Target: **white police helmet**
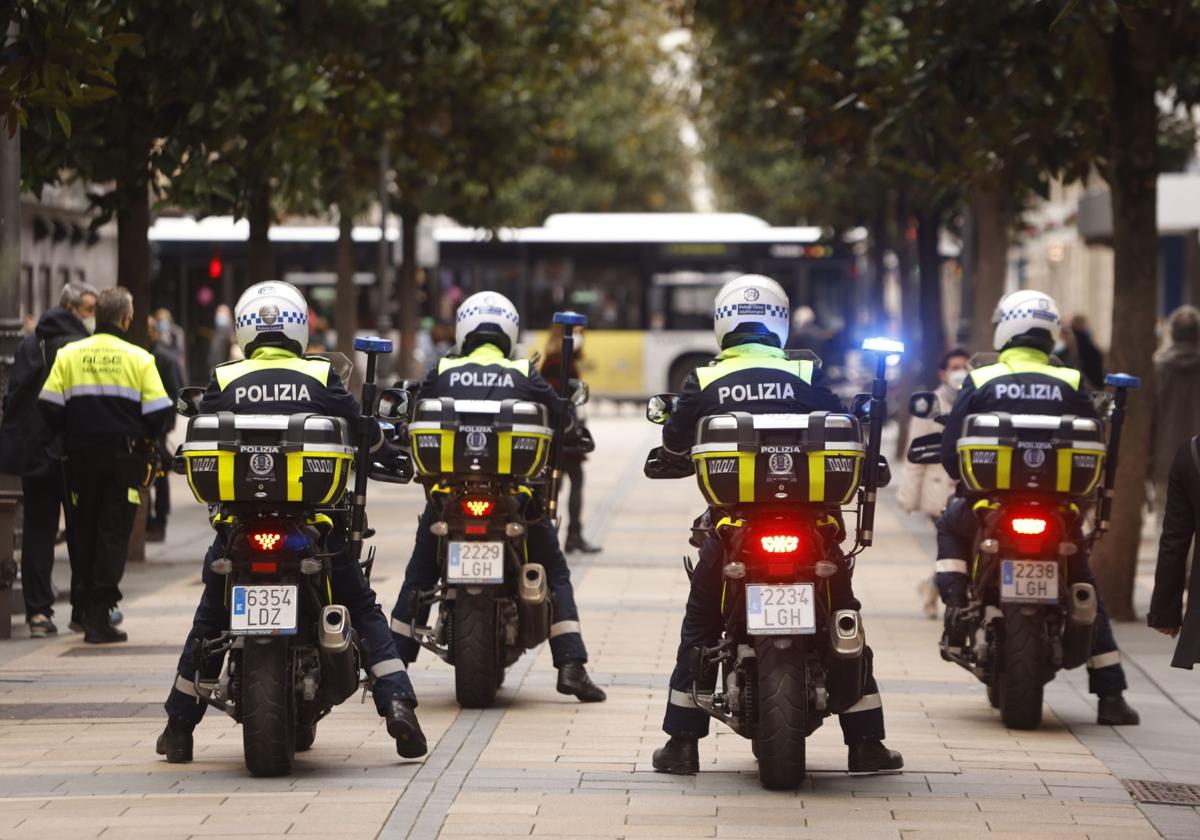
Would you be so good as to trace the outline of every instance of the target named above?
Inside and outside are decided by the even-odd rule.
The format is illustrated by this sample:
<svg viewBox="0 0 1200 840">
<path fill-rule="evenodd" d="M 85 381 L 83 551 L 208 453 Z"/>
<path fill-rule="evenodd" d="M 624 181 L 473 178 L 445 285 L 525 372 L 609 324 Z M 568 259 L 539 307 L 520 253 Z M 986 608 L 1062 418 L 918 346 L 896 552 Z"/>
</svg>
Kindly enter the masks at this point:
<svg viewBox="0 0 1200 840">
<path fill-rule="evenodd" d="M 993 345 L 995 350 L 1000 351 L 1014 342 L 1031 346 L 1051 352 L 1062 326 L 1060 309 L 1054 299 L 1045 293 L 1033 290 L 1021 290 L 1007 295 L 1000 301 L 991 320 L 995 328 Z"/>
<path fill-rule="evenodd" d="M 786 293 L 777 282 L 763 275 L 750 274 L 741 276 L 727 283 L 717 294 L 714 305 L 714 327 L 718 346 L 725 347 L 727 338 L 745 335 L 762 335 L 781 348 L 786 343 L 789 329 L 790 305 Z"/>
<path fill-rule="evenodd" d="M 239 298 L 234 310 L 236 339 L 247 358 L 260 346 L 280 346 L 300 356 L 308 345 L 308 305 L 302 293 L 292 285 L 278 281 L 266 281 L 251 286 Z"/>
<path fill-rule="evenodd" d="M 516 308 L 508 298 L 496 292 L 481 292 L 468 297 L 457 309 L 455 336 L 456 348 L 461 354 L 468 339 L 473 336 L 486 338 L 501 347 L 506 353 L 510 353 L 516 344 L 519 330 L 519 315 Z"/>
</svg>

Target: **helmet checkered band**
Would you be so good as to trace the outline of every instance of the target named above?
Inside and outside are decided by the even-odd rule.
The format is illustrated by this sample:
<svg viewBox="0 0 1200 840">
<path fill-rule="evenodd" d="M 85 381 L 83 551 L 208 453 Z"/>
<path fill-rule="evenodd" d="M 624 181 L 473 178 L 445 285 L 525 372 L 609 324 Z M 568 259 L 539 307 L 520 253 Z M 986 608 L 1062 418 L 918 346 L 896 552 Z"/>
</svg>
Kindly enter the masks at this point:
<svg viewBox="0 0 1200 840">
<path fill-rule="evenodd" d="M 469 307 L 463 307 L 459 309 L 457 316 L 459 322 L 476 315 L 485 316 L 498 316 L 515 324 L 518 324 L 518 318 L 516 313 L 505 308 L 488 305 L 478 305 Z"/>
<path fill-rule="evenodd" d="M 275 323 L 308 324 L 307 312 L 303 312 L 281 311 L 277 317 Z M 236 320 L 236 327 L 254 326 L 265 323 L 256 311 L 239 316 Z"/>
<path fill-rule="evenodd" d="M 1055 323 L 1059 320 L 1057 315 L 1052 311 L 1038 307 L 1024 307 L 1006 311 L 1000 317 L 998 323 L 1003 323 L 1007 321 L 1030 318 Z"/>
<path fill-rule="evenodd" d="M 769 304 L 753 303 L 739 303 L 715 307 L 715 318 L 732 317 L 740 315 L 758 315 L 768 317 L 787 318 L 789 313 L 787 307 Z"/>
</svg>

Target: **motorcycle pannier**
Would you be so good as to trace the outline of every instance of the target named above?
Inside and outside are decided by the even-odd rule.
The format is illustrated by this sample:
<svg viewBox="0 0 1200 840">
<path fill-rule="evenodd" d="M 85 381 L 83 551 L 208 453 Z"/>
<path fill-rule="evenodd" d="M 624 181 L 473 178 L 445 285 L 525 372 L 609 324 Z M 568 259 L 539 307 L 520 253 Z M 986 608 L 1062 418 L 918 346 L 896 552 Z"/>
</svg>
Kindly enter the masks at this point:
<svg viewBox="0 0 1200 840">
<path fill-rule="evenodd" d="M 460 400 L 445 397 L 419 400 L 413 422 L 409 425 L 413 458 L 417 471 L 423 475 L 509 475 L 525 478 L 539 474 L 546 465 L 552 433 L 546 408 L 538 403 L 515 400 Z"/>
<path fill-rule="evenodd" d="M 236 415 L 231 412 L 195 416 L 189 421 L 186 439 L 180 450 L 189 484 L 197 500 L 207 503 L 254 502 L 298 503 L 315 506 L 335 504 L 344 493 L 355 452 L 348 423 L 340 418 L 304 414 L 286 415 Z"/>
<path fill-rule="evenodd" d="M 826 413 L 753 415 L 742 412 L 708 416 L 700 421 L 692 455 L 700 488 L 710 505 L 726 505 L 783 501 L 842 505 L 852 499 L 859 482 L 865 450 L 857 420 L 851 415 Z"/>
<path fill-rule="evenodd" d="M 1083 498 L 1093 493 L 1101 477 L 1106 450 L 1104 429 L 1100 420 L 1070 416 L 1018 415 L 996 412 L 971 415 L 966 418 L 957 449 L 962 480 L 970 490 L 982 492 L 1009 491 L 1054 493 Z"/>
</svg>

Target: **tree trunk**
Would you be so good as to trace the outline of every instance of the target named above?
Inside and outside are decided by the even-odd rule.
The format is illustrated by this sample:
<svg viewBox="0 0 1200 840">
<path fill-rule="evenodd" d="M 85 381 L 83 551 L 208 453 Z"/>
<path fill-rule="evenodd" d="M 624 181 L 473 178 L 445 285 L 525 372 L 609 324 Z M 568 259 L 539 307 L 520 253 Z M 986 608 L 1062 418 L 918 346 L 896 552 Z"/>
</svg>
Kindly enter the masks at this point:
<svg viewBox="0 0 1200 840">
<path fill-rule="evenodd" d="M 416 377 L 420 373 L 414 369 L 414 352 L 418 321 L 416 243 L 419 211 L 411 205 L 403 204 L 400 209 L 402 260 L 400 268 L 398 296 L 400 303 L 400 342 L 399 371 L 403 377 Z"/>
<path fill-rule="evenodd" d="M 919 268 L 919 295 L 920 351 L 921 376 L 926 385 L 933 386 L 939 362 L 946 349 L 945 322 L 942 299 L 941 259 L 939 249 L 941 214 L 936 208 L 925 208 L 918 212 L 917 244 Z"/>
<path fill-rule="evenodd" d="M 276 279 L 271 244 L 269 238 L 269 231 L 272 220 L 271 195 L 270 185 L 264 180 L 252 188 L 248 210 L 249 236 L 247 247 L 247 286 L 260 282 Z M 238 288 L 239 293 L 245 289 Z"/>
<path fill-rule="evenodd" d="M 150 250 L 148 240 L 150 221 L 150 199 L 147 170 L 143 161 L 142 167 L 131 172 L 117 187 L 117 203 L 116 214 L 118 229 L 117 279 L 119 284 L 129 290 L 133 298 L 134 316 L 129 335 L 130 341 L 144 347 L 149 343 L 147 321 L 151 306 L 150 293 Z"/>
<path fill-rule="evenodd" d="M 337 350 L 353 361 L 355 357 L 353 345 L 357 327 L 357 292 L 354 284 L 355 262 L 354 245 L 352 237 L 353 223 L 353 213 L 339 207 L 339 234 L 336 259 L 337 275 L 337 295 L 335 309 L 335 323 L 337 334 Z"/>
<path fill-rule="evenodd" d="M 1123 20 L 1118 18 L 1110 44 L 1109 59 L 1113 77 L 1111 130 L 1112 150 L 1109 179 L 1113 205 L 1114 305 L 1109 369 L 1141 376 L 1143 386 L 1130 398 L 1117 473 L 1111 532 L 1097 546 L 1092 565 L 1110 616 L 1116 620 L 1133 620 L 1133 591 L 1140 543 L 1151 430 L 1156 316 L 1158 311 L 1157 150 L 1158 107 L 1155 100 L 1159 50 L 1159 29 L 1152 15 L 1133 11 Z"/>
<path fill-rule="evenodd" d="M 886 277 L 885 255 L 892 246 L 885 209 L 880 208 L 870 226 L 868 245 L 868 259 L 870 270 L 868 293 L 868 308 L 874 323 L 870 324 L 873 331 L 882 333 L 882 328 L 886 326 L 884 293 Z"/>
<path fill-rule="evenodd" d="M 991 321 L 994 310 L 1004 291 L 1007 269 L 1008 229 L 1009 216 L 1007 195 L 1002 191 L 977 185 L 972 189 L 970 199 L 976 234 L 974 263 L 971 274 L 972 280 L 969 343 L 969 351 L 973 353 L 991 351 L 993 331 Z"/>
<path fill-rule="evenodd" d="M 908 345 L 901 365 L 900 376 L 895 393 L 904 396 L 917 389 L 919 378 L 919 348 L 911 331 L 911 325 L 919 323 L 919 299 L 914 285 L 916 233 L 912 221 L 906 196 L 902 194 L 896 198 L 895 216 L 897 236 L 895 246 L 901 301 L 901 337 Z M 896 403 L 899 432 L 897 439 L 896 459 L 903 459 L 907 445 L 910 418 L 906 399 L 898 399 Z"/>
</svg>

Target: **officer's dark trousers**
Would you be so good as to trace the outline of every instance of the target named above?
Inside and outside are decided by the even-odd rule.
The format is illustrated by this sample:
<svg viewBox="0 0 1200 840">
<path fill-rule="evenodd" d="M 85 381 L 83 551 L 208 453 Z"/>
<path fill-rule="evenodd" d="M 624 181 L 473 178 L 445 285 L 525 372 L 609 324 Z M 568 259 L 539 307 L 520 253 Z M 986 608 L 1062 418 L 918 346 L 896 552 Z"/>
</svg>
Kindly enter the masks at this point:
<svg viewBox="0 0 1200 840">
<path fill-rule="evenodd" d="M 937 541 L 938 555 L 935 580 L 943 602 L 949 604 L 965 604 L 976 534 L 979 524 L 969 500 L 955 496 L 937 521 Z M 1080 552 L 1068 559 L 1067 575 L 1069 583 L 1089 583 L 1096 588 L 1098 611 L 1094 641 L 1087 667 L 1089 675 L 1089 690 L 1099 696 L 1116 696 L 1128 687 L 1109 619 L 1085 553 Z"/>
<path fill-rule="evenodd" d="M 334 602 L 348 608 L 353 628 L 358 634 L 366 654 L 368 669 L 374 678 L 373 696 L 379 715 L 384 716 L 393 698 L 416 703 L 415 693 L 403 663 L 396 653 L 384 614 L 358 564 L 342 553 L 334 556 L 330 581 Z M 215 574 L 210 567 L 212 560 L 220 555 L 223 543 L 219 536 L 206 554 L 202 578 L 204 587 L 178 666 L 176 680 L 165 705 L 169 718 L 186 726 L 195 726 L 203 717 L 207 704 L 198 698 L 194 683 L 197 668 L 202 680 L 214 680 L 220 675 L 221 656 L 199 657 L 198 652 L 201 641 L 215 639 L 229 627 L 229 608 L 226 595 L 228 577 Z"/>
<path fill-rule="evenodd" d="M 703 543 L 691 583 L 691 588 L 682 626 L 676 665 L 670 680 L 670 691 L 663 724 L 664 731 L 673 736 L 704 737 L 709 733 L 710 716 L 695 706 L 691 698 L 691 671 L 688 654 L 695 645 L 712 646 L 719 641 L 724 625 L 721 607 L 723 584 L 724 547 L 718 538 L 711 536 Z M 866 653 L 868 670 L 864 695 L 861 700 L 839 717 L 845 743 L 850 744 L 881 740 L 885 737 L 883 711 L 878 687 L 870 667 L 872 657 Z M 831 579 L 831 600 L 833 609 L 859 609 L 861 605 L 853 595 L 849 569 L 844 569 Z M 707 685 L 698 686 L 701 690 L 712 691 L 717 675 L 713 670 Z"/>
<path fill-rule="evenodd" d="M 528 526 L 526 537 L 529 560 L 544 565 L 552 607 L 552 615 L 549 641 L 555 668 L 569 662 L 587 662 L 587 652 L 581 636 L 580 624 L 567 562 L 559 546 L 557 531 L 543 519 Z M 400 656 L 407 663 L 414 661 L 420 648 L 412 633 L 413 622 L 422 625 L 427 624 L 429 609 L 424 607 L 421 615 L 413 617 L 413 594 L 434 588 L 441 575 L 437 537 L 428 530 L 436 518 L 432 505 L 427 505 L 418 522 L 413 552 L 407 568 L 404 582 L 392 613 L 391 627 Z"/>
<path fill-rule="evenodd" d="M 116 605 L 122 597 L 119 587 L 125 567 L 129 541 L 139 502 L 137 491 L 130 488 L 127 476 L 128 468 L 114 449 L 71 450 L 67 460 L 67 485 L 71 496 L 68 512 L 71 535 L 69 546 L 71 554 L 73 607 L 84 610 L 90 605 L 109 607 Z"/>
<path fill-rule="evenodd" d="M 53 614 L 54 593 L 52 585 L 52 573 L 62 494 L 62 476 L 57 472 L 47 476 L 27 476 L 22 478 L 23 506 L 23 526 L 21 546 L 21 579 L 27 620 L 37 614 L 49 616 Z"/>
</svg>

